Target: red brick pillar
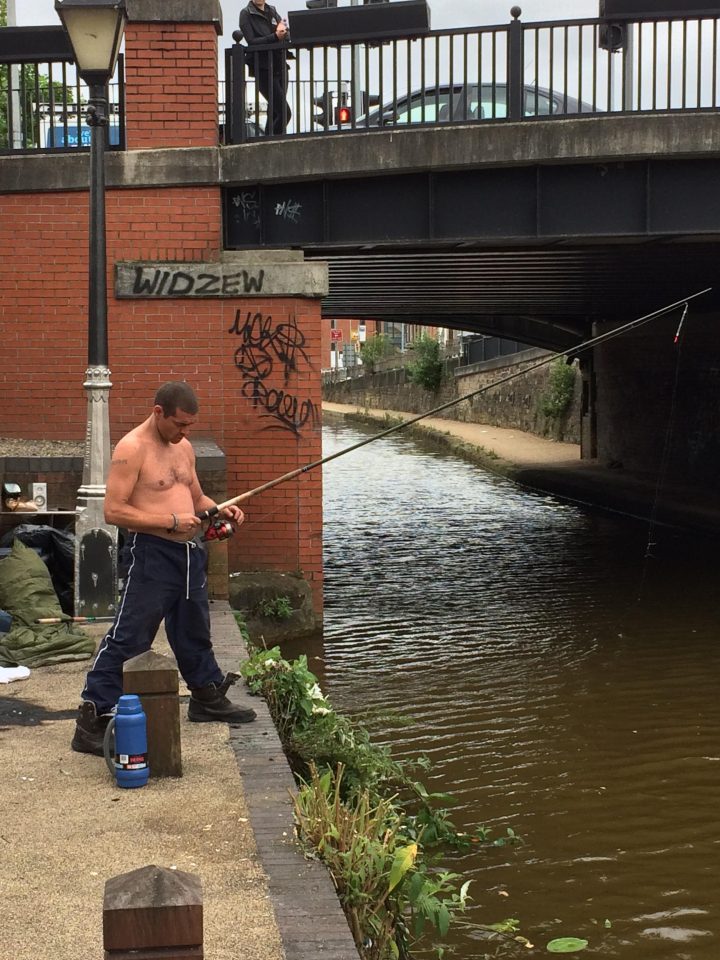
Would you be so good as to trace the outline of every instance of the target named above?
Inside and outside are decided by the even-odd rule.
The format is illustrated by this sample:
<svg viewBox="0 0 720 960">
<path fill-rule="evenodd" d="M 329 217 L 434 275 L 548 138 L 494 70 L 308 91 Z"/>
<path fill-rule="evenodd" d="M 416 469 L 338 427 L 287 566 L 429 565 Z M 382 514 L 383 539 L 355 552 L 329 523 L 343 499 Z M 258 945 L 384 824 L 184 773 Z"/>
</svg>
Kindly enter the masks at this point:
<svg viewBox="0 0 720 960">
<path fill-rule="evenodd" d="M 127 146 L 129 150 L 166 147 L 213 146 L 218 144 L 218 36 L 222 31 L 222 16 L 218 0 L 196 0 L 191 4 L 177 0 L 127 0 L 128 20 L 125 37 L 126 107 L 126 128 Z"/>
</svg>

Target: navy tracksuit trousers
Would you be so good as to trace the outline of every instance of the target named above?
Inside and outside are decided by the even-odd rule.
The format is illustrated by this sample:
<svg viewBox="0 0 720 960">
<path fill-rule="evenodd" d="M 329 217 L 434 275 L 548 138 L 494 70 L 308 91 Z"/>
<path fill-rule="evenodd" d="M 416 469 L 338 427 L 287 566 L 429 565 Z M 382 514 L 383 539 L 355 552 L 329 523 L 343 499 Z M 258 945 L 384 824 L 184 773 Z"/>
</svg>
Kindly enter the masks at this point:
<svg viewBox="0 0 720 960">
<path fill-rule="evenodd" d="M 123 549 L 122 560 L 128 570 L 118 612 L 112 626 L 100 645 L 95 661 L 87 676 L 81 699 L 95 703 L 98 716 L 110 712 L 123 692 L 122 675 L 124 662 L 150 649 L 163 619 L 168 640 L 183 678 L 190 690 L 221 682 L 224 676 L 216 661 L 211 642 L 204 548 L 197 542 L 178 543 L 148 534 L 131 533 Z"/>
</svg>

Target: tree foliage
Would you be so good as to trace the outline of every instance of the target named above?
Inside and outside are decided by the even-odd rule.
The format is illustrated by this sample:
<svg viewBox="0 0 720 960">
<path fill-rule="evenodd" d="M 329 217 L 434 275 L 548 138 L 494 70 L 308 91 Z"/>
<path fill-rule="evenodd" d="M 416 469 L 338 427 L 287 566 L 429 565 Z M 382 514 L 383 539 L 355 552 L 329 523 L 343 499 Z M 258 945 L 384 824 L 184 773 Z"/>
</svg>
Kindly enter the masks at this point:
<svg viewBox="0 0 720 960">
<path fill-rule="evenodd" d="M 361 344 L 360 353 L 363 364 L 367 366 L 370 372 L 374 372 L 377 363 L 381 360 L 390 356 L 393 351 L 393 346 L 388 336 L 384 334 L 376 334 L 367 338 L 365 342 Z"/>
<path fill-rule="evenodd" d="M 0 64 L 0 149 L 7 149 L 13 146 L 10 127 L 12 113 L 15 120 L 14 127 L 23 147 L 31 147 L 40 145 L 41 134 L 40 113 L 41 105 L 50 104 L 51 85 L 48 76 L 40 72 L 36 64 L 19 64 L 14 68 L 9 64 Z M 52 86 L 53 99 L 58 104 L 74 103 L 73 90 L 54 80 Z M 7 0 L 0 0 L 0 28 L 7 27 Z"/>
<path fill-rule="evenodd" d="M 436 392 L 439 388 L 442 379 L 443 365 L 440 356 L 440 345 L 438 340 L 424 333 L 414 343 L 412 348 L 416 359 L 407 368 L 407 375 L 411 382 L 416 384 L 431 392 Z"/>
</svg>

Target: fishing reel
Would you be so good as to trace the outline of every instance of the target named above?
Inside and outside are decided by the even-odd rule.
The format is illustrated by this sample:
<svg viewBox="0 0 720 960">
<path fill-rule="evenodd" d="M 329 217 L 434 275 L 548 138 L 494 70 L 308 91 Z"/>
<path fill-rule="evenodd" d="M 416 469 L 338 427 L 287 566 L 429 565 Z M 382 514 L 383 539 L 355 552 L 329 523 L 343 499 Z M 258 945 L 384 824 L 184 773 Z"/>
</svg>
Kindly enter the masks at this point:
<svg viewBox="0 0 720 960">
<path fill-rule="evenodd" d="M 210 524 L 201 538 L 203 542 L 218 541 L 224 541 L 232 537 L 235 531 L 231 523 L 226 520 L 216 518 Z"/>
</svg>

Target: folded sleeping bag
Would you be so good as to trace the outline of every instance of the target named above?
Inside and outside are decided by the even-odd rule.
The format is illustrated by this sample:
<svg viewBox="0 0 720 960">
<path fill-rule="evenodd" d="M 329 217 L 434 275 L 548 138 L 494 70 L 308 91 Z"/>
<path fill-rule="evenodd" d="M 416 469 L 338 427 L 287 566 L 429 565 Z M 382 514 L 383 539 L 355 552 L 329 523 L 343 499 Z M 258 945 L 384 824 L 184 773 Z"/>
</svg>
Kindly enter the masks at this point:
<svg viewBox="0 0 720 960">
<path fill-rule="evenodd" d="M 16 538 L 9 556 L 0 561 L 0 607 L 12 616 L 10 631 L 0 634 L 0 666 L 24 665 L 32 667 L 73 660 L 87 659 L 93 655 L 96 641 L 68 620 L 57 624 L 36 624 L 35 619 L 66 617 L 62 610 L 47 567 L 33 549 Z"/>
</svg>

